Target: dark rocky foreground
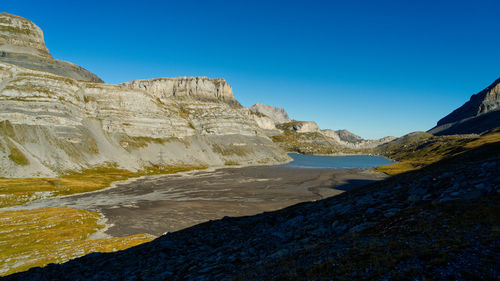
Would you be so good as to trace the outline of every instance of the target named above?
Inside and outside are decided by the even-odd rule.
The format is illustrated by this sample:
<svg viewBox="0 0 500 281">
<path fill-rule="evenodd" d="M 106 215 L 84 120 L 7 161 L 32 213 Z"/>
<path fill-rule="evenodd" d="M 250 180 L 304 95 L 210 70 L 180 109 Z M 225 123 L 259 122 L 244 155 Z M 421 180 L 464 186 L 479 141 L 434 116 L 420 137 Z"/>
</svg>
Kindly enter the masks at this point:
<svg viewBox="0 0 500 281">
<path fill-rule="evenodd" d="M 299 204 L 277 211 L 248 217 L 230 218 L 208 222 L 163 236 L 151 242 L 124 251 L 107 254 L 94 253 L 60 265 L 53 264 L 6 277 L 6 280 L 234 280 L 294 280 L 298 279 L 382 280 L 499 280 L 500 273 L 500 143 L 493 143 L 434 164 L 421 170 L 400 175 L 320 201 Z"/>
</svg>

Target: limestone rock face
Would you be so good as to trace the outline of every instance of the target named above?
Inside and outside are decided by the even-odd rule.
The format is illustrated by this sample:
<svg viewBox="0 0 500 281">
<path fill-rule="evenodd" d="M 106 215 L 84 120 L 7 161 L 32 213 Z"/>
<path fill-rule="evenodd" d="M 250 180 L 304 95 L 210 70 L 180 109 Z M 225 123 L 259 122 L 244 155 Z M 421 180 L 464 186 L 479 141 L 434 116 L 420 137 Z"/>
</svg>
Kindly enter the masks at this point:
<svg viewBox="0 0 500 281">
<path fill-rule="evenodd" d="M 320 130 L 318 125 L 313 121 L 296 121 L 291 123 L 293 123 L 293 128 L 296 132 L 301 133 L 303 133 L 316 132 Z"/>
<path fill-rule="evenodd" d="M 137 89 L 146 91 L 158 98 L 179 97 L 192 97 L 199 99 L 222 101 L 230 104 L 239 105 L 239 103 L 235 100 L 231 86 L 223 79 L 210 79 L 207 77 L 180 77 L 176 78 L 162 78 L 143 80 L 136 80 L 122 84 L 122 85 L 133 89 Z"/>
<path fill-rule="evenodd" d="M 500 79 L 497 79 L 495 82 L 485 89 L 471 97 L 469 101 L 448 115 L 437 122 L 437 126 L 428 131 L 431 133 L 438 135 L 463 134 L 474 133 L 480 133 L 500 126 Z"/>
<path fill-rule="evenodd" d="M 28 19 L 6 13 L 0 13 L 0 62 L 4 62 L 21 66 L 27 68 L 44 71 L 78 80 L 98 82 L 103 82 L 99 77 L 77 65 L 67 62 L 54 59 L 50 54 L 48 49 L 45 45 L 43 33 L 41 29 Z"/>
<path fill-rule="evenodd" d="M 66 170 L 78 170 L 91 167 L 112 164 L 122 168 L 137 170 L 146 166 L 186 164 L 216 166 L 222 166 L 226 163 L 251 164 L 279 163 L 289 159 L 285 153 L 269 139 L 253 118 L 253 113 L 237 104 L 232 95 L 231 87 L 222 79 L 194 78 L 161 79 L 173 87 L 162 88 L 144 80 L 141 85 L 154 85 L 146 88 L 131 86 L 140 84 L 127 83 L 123 85 L 116 85 L 79 81 L 45 72 L 33 70 L 10 64 L 0 63 L 0 177 L 30 177 L 55 176 L 58 168 L 62 167 Z"/>
<path fill-rule="evenodd" d="M 276 130 L 276 127 L 274 122 L 273 121 L 273 120 L 266 116 L 253 115 L 253 117 L 259 127 L 266 130 Z"/>
<path fill-rule="evenodd" d="M 359 136 L 345 129 L 341 130 L 334 131 L 336 132 L 336 133 L 342 141 L 353 143 L 357 143 L 362 141 L 363 139 Z"/>
<path fill-rule="evenodd" d="M 270 105 L 266 105 L 261 103 L 257 103 L 249 107 L 249 109 L 256 113 L 265 115 L 269 117 L 276 124 L 286 123 L 291 121 L 291 120 L 286 112 L 283 108 L 278 108 Z"/>
<path fill-rule="evenodd" d="M 9 13 L 0 13 L 0 52 L 9 52 L 29 54 L 29 55 L 45 57 L 51 57 L 45 44 L 42 30 L 32 22 L 24 18 L 8 14 Z"/>
</svg>

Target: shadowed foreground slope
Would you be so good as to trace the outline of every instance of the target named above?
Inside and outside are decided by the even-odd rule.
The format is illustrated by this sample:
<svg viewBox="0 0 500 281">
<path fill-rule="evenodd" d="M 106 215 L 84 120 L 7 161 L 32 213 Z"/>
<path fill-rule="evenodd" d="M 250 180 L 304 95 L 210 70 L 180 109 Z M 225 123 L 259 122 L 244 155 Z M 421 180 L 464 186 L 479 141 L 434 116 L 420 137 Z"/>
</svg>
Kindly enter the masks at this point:
<svg viewBox="0 0 500 281">
<path fill-rule="evenodd" d="M 487 144 L 415 171 L 406 173 L 320 201 L 299 204 L 274 212 L 247 217 L 229 218 L 205 223 L 163 236 L 151 242 L 120 252 L 109 254 L 91 254 L 60 265 L 55 264 L 6 277 L 6 280 L 136 280 L 195 279 L 199 280 L 218 279 L 239 280 L 258 279 L 337 279 L 341 280 L 378 279 L 440 279 L 467 280 L 496 279 L 500 274 L 498 264 L 500 244 L 500 142 Z"/>
</svg>

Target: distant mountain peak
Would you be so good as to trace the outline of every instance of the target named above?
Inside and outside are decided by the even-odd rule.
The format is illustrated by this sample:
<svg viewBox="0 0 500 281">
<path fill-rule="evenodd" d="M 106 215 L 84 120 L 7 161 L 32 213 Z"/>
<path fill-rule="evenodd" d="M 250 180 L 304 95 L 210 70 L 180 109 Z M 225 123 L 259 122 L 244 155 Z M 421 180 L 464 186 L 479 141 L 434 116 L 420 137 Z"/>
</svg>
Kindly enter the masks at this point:
<svg viewBox="0 0 500 281">
<path fill-rule="evenodd" d="M 458 121 L 467 118 L 476 116 L 496 110 L 500 109 L 500 78 L 483 90 L 476 94 L 471 96 L 470 100 L 460 107 L 455 110 L 451 113 L 438 121 L 437 126 Z"/>
</svg>

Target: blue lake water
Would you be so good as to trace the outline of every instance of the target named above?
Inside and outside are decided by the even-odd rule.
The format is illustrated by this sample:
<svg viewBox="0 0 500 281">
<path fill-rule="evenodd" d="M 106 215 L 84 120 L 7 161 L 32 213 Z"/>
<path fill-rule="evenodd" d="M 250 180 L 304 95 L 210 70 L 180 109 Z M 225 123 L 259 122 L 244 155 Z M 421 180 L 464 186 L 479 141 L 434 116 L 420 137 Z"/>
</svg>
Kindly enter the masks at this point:
<svg viewBox="0 0 500 281">
<path fill-rule="evenodd" d="M 364 169 L 391 164 L 395 162 L 381 156 L 367 155 L 358 155 L 336 156 L 325 156 L 305 155 L 292 153 L 288 155 L 293 158 L 293 161 L 283 165 L 284 167 L 301 168 L 309 168 L 332 169 Z"/>
</svg>

